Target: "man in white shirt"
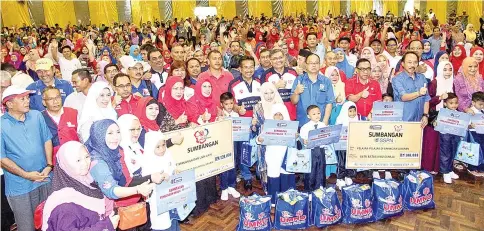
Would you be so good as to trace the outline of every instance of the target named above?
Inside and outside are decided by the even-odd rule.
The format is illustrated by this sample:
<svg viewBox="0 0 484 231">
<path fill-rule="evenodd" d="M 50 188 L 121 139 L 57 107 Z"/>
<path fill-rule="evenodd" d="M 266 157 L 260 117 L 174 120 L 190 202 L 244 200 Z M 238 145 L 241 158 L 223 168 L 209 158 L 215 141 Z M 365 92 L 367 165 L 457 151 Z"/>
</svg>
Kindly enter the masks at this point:
<svg viewBox="0 0 484 231">
<path fill-rule="evenodd" d="M 154 49 L 149 51 L 147 55 L 151 69 L 150 71 L 151 75 L 151 81 L 158 89 L 164 85 L 168 76 L 168 74 L 164 69 L 164 67 L 165 63 L 163 58 L 162 53 L 159 49 Z"/>
<path fill-rule="evenodd" d="M 15 67 L 11 64 L 7 63 L 3 63 L 1 66 L 1 70 L 6 71 L 10 73 L 11 79 L 11 84 L 19 87 L 23 89 L 30 85 L 30 84 L 34 82 L 31 76 L 15 69 Z"/>
<path fill-rule="evenodd" d="M 75 70 L 72 74 L 72 86 L 75 88 L 76 92 L 68 95 L 65 101 L 64 106 L 76 109 L 79 113 L 82 112 L 83 106 L 89 90 L 92 84 L 92 77 L 90 74 L 88 69 L 82 68 L 84 69 L 79 69 Z"/>
<path fill-rule="evenodd" d="M 56 40 L 54 40 L 51 53 L 54 60 L 59 63 L 60 69 L 62 75 L 62 79 L 67 80 L 65 81 L 71 82 L 72 77 L 72 73 L 74 70 L 82 68 L 82 66 L 79 60 L 73 56 L 72 52 L 72 48 L 69 46 L 64 46 L 61 48 L 62 54 L 63 57 L 59 57 L 57 53 L 58 44 Z"/>
</svg>

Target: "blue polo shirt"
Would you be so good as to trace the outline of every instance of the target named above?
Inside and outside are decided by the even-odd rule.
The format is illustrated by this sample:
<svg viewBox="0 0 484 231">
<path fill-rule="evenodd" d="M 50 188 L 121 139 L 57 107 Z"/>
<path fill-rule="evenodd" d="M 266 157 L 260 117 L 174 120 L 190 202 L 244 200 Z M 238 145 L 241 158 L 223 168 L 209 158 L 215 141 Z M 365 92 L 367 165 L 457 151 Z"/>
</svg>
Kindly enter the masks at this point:
<svg viewBox="0 0 484 231">
<path fill-rule="evenodd" d="M 424 75 L 415 72 L 415 79 L 411 78 L 405 70 L 400 73 L 392 79 L 392 83 L 394 98 L 395 101 L 402 101 L 402 96 L 405 94 L 413 93 L 418 91 L 428 83 Z M 414 122 L 421 121 L 424 111 L 424 106 L 425 102 L 429 102 L 431 99 L 427 91 L 427 94 L 419 97 L 411 101 L 404 102 L 403 121 Z"/>
<path fill-rule="evenodd" d="M 269 68 L 267 69 L 265 69 L 261 66 L 260 66 L 255 70 L 254 75 L 254 76 L 260 80 L 262 80 L 261 78 L 263 75 Z"/>
<path fill-rule="evenodd" d="M 132 94 L 139 93 L 144 97 L 146 97 L 150 96 L 157 100 L 158 99 L 158 95 L 159 89 L 154 85 L 156 84 L 151 84 L 151 88 L 152 90 L 153 96 L 151 96 L 148 88 L 145 81 L 143 79 L 138 87 L 132 85 Z"/>
<path fill-rule="evenodd" d="M 305 86 L 305 90 L 300 96 L 299 101 L 297 105 L 297 121 L 299 121 L 299 125 L 301 126 L 305 124 L 309 121 L 306 110 L 311 105 L 316 105 L 320 108 L 321 112 L 321 122 L 324 117 L 326 105 L 334 103 L 335 101 L 332 84 L 330 79 L 319 73 L 317 79 L 314 83 L 309 78 L 308 74 L 304 73 L 297 78 L 297 81 L 294 81 L 291 92 L 291 96 L 293 94 L 299 82 Z"/>
<path fill-rule="evenodd" d="M 25 89 L 34 91 L 30 96 L 30 108 L 34 110 L 42 111 L 46 109 L 42 103 L 42 92 L 46 87 L 46 85 L 40 80 L 37 81 L 31 84 Z M 60 90 L 62 99 L 62 103 L 64 104 L 66 97 L 73 92 L 73 89 L 70 83 L 67 81 L 56 78 L 54 78 L 54 87 Z"/>
<path fill-rule="evenodd" d="M 50 132 L 40 111 L 31 110 L 25 114 L 25 121 L 18 121 L 8 113 L 4 114 L 1 118 L 1 158 L 7 158 L 14 162 L 26 172 L 35 171 L 41 172 L 46 167 L 47 163 L 45 153 L 44 144 L 52 138 L 51 132 Z M 8 196 L 16 196 L 25 194 L 48 182 L 34 182 L 13 174 L 4 170 L 5 178 L 5 194 Z"/>
</svg>

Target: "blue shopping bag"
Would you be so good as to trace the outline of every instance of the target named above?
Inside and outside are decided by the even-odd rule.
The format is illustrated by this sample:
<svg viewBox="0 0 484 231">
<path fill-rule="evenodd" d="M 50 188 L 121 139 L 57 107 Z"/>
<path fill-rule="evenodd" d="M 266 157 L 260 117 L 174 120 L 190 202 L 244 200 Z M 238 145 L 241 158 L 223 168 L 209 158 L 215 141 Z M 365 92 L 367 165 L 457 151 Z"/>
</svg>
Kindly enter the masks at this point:
<svg viewBox="0 0 484 231">
<path fill-rule="evenodd" d="M 251 138 L 248 142 L 241 142 L 241 164 L 245 165 L 249 167 L 253 166 L 257 161 L 257 148 L 258 146 L 255 141 L 255 138 Z"/>
<path fill-rule="evenodd" d="M 323 228 L 341 222 L 342 216 L 341 204 L 339 200 L 336 192 L 334 188 L 321 188 L 312 192 L 312 197 L 310 213 L 310 225 L 313 225 L 319 228 Z"/>
<path fill-rule="evenodd" d="M 300 192 L 291 188 L 290 190 L 278 194 L 275 211 L 274 228 L 278 230 L 285 229 L 305 229 L 309 227 L 309 195 L 306 193 Z"/>
<path fill-rule="evenodd" d="M 337 158 L 334 145 L 332 144 L 328 145 L 323 145 L 325 153 L 326 165 L 337 164 Z"/>
<path fill-rule="evenodd" d="M 403 207 L 402 184 L 394 180 L 374 179 L 372 187 L 374 200 L 373 203 L 373 210 L 375 215 L 375 219 L 378 220 L 386 219 L 394 216 L 398 216 L 403 214 Z"/>
<path fill-rule="evenodd" d="M 455 159 L 456 160 L 472 165 L 477 166 L 484 162 L 484 156 L 481 150 L 480 144 L 476 142 L 475 141 L 473 136 L 471 132 L 468 132 L 466 139 L 466 141 L 462 140 L 459 143 L 456 154 Z"/>
<path fill-rule="evenodd" d="M 352 184 L 354 185 L 347 186 L 342 189 L 343 203 L 342 201 L 343 219 L 343 223 L 348 224 L 352 224 L 367 223 L 375 221 L 374 219 L 373 206 L 372 208 L 373 197 L 372 192 L 370 186 L 366 184 L 362 185 L 356 184 Z"/>
<path fill-rule="evenodd" d="M 434 187 L 433 178 L 431 174 L 426 171 L 411 171 L 405 178 L 403 187 L 404 209 L 407 210 L 414 210 L 431 209 L 435 208 L 434 195 Z"/>
<path fill-rule="evenodd" d="M 299 150 L 295 148 L 288 148 L 287 153 L 283 162 L 283 167 L 287 172 L 300 173 L 310 173 L 311 171 L 311 149 L 305 149 Z"/>
<path fill-rule="evenodd" d="M 241 197 L 239 204 L 240 207 L 239 222 L 236 228 L 237 231 L 255 231 L 253 230 L 262 231 L 271 231 L 271 221 L 270 217 L 271 207 L 271 196 L 260 196 L 255 194 L 248 197 Z"/>
</svg>

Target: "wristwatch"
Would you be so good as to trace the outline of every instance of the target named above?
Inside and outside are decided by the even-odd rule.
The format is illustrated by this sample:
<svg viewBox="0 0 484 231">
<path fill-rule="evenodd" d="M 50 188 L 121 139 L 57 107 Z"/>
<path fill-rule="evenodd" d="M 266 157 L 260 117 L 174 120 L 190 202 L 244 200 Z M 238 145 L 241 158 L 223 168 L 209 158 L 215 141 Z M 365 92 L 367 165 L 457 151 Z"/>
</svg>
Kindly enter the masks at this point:
<svg viewBox="0 0 484 231">
<path fill-rule="evenodd" d="M 421 116 L 424 116 L 428 118 L 429 116 L 430 115 L 425 113 Z"/>
<path fill-rule="evenodd" d="M 49 164 L 48 163 L 46 167 L 50 167 L 52 171 L 54 169 L 54 165 Z"/>
</svg>

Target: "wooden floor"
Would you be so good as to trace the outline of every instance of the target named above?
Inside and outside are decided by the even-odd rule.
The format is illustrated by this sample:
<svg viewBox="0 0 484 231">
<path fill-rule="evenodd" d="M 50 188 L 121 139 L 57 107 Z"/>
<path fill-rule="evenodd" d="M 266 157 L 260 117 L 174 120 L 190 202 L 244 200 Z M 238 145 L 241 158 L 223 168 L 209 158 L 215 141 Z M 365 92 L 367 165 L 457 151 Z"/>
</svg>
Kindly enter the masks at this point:
<svg viewBox="0 0 484 231">
<path fill-rule="evenodd" d="M 405 212 L 403 216 L 389 220 L 380 221 L 373 223 L 361 225 L 345 225 L 341 224 L 330 227 L 324 230 L 354 230 L 377 231 L 402 231 L 406 230 L 439 231 L 447 230 L 454 231 L 462 231 L 479 230 L 484 231 L 484 188 L 482 180 L 476 181 L 470 179 L 464 176 L 462 180 L 456 180 L 454 184 L 448 185 L 444 183 L 441 176 L 435 176 L 435 195 L 436 209 L 425 211 Z M 181 230 L 192 231 L 210 231 L 235 230 L 239 216 L 238 200 L 230 197 L 228 201 L 219 201 L 211 206 L 211 208 L 201 216 L 196 218 L 192 218 L 188 224 L 181 224 Z M 248 196 L 251 192 L 244 192 L 242 182 L 238 182 L 238 191 Z M 259 184 L 254 184 L 254 191 L 262 195 L 262 191 Z M 315 227 L 311 227 L 306 230 L 320 230 Z"/>
</svg>

